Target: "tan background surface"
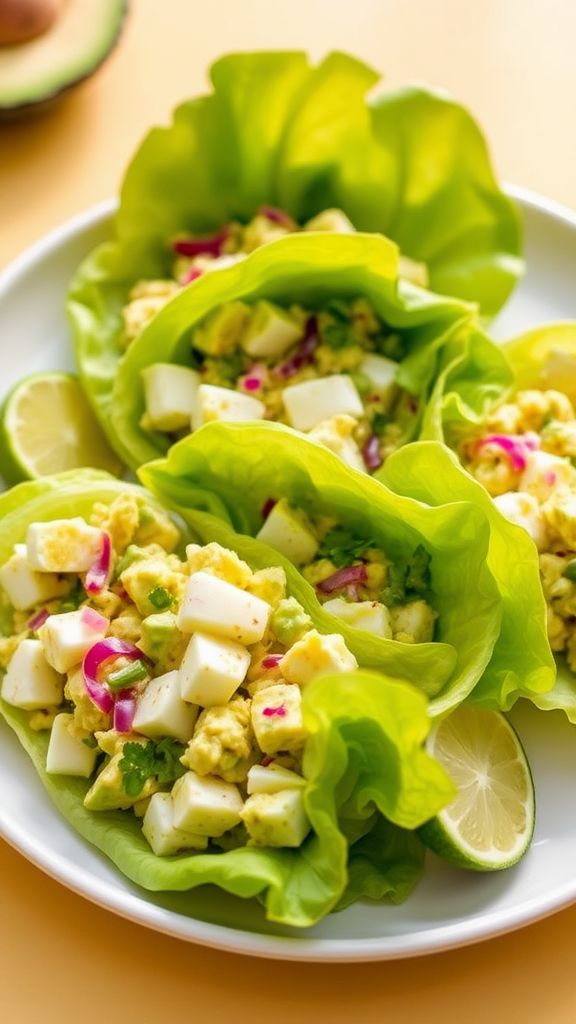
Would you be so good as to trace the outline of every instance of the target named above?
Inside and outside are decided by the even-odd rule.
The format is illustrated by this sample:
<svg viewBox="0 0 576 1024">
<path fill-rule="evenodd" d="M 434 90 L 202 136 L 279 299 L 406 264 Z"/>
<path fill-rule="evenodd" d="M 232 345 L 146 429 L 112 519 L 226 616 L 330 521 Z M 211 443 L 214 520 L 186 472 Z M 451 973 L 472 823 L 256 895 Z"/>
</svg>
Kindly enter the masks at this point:
<svg viewBox="0 0 576 1024">
<path fill-rule="evenodd" d="M 218 54 L 234 48 L 307 47 L 315 57 L 334 47 L 347 48 L 385 71 L 394 83 L 416 78 L 447 87 L 472 108 L 488 134 L 500 176 L 576 207 L 576 152 L 574 142 L 576 0 L 287 0 L 136 0 L 120 46 L 99 74 L 48 116 L 0 127 L 0 265 L 50 228 L 115 191 L 130 152 L 151 122 L 166 121 L 172 106 L 203 86 L 205 66 Z M 576 1020 L 576 907 L 522 931 L 479 946 L 411 961 L 357 966 L 290 965 L 259 962 L 186 945 L 140 929 L 88 904 L 55 884 L 0 842 L 0 1019 L 3 1024 L 53 1024 L 179 1020 L 243 1023 L 268 1018 L 275 1024 L 297 1021 L 394 1021 L 403 1024 L 471 1024 L 488 1021 L 498 1024 L 567 1024 Z"/>
</svg>

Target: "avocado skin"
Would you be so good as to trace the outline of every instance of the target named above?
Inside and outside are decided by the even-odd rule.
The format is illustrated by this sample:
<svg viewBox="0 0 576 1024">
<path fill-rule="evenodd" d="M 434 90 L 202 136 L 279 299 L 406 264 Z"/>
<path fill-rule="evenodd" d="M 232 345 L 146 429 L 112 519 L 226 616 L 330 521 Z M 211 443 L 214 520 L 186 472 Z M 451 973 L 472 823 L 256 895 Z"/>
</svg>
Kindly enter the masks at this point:
<svg viewBox="0 0 576 1024">
<path fill-rule="evenodd" d="M 115 31 L 106 50 L 98 55 L 93 63 L 89 63 L 82 74 L 56 90 L 39 99 L 14 103 L 4 103 L 0 96 L 0 122 L 5 122 L 28 116 L 47 113 L 63 99 L 74 89 L 93 75 L 108 58 L 118 43 L 124 28 L 129 8 L 129 0 L 118 0 L 119 15 Z"/>
</svg>

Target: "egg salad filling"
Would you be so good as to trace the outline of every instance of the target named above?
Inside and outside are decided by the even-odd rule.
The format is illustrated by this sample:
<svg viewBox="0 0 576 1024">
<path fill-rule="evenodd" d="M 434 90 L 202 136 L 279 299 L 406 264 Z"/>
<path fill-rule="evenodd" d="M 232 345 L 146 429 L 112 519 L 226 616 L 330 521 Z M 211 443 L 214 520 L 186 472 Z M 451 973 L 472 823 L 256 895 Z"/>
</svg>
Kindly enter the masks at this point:
<svg viewBox="0 0 576 1024">
<path fill-rule="evenodd" d="M 366 299 L 332 300 L 315 312 L 296 305 L 286 309 L 264 299 L 251 305 L 236 300 L 222 305 L 194 330 L 192 338 L 192 367 L 156 362 L 142 372 L 146 411 L 141 422 L 144 429 L 159 430 L 179 438 L 212 421 L 272 420 L 284 423 L 331 449 L 350 466 L 363 472 L 376 470 L 390 453 L 410 438 L 419 414 L 419 400 L 397 384 L 399 362 L 405 354 L 401 338 L 382 323 Z"/>
<path fill-rule="evenodd" d="M 182 234 L 170 243 L 173 256 L 172 276 L 166 279 L 138 281 L 130 292 L 129 301 L 123 309 L 123 329 L 121 344 L 125 348 L 133 341 L 166 303 L 183 288 L 207 271 L 226 267 L 243 258 L 264 244 L 299 231 L 350 233 L 356 230 L 346 215 L 339 209 L 326 209 L 301 225 L 283 210 L 263 205 L 247 224 L 234 221 L 225 225 L 213 236 L 201 238 Z M 426 265 L 400 256 L 400 273 L 406 278 L 423 287 L 427 287 L 428 277 Z"/>
<path fill-rule="evenodd" d="M 533 539 L 539 551 L 540 574 L 548 610 L 548 635 L 553 651 L 565 654 L 570 670 L 576 670 L 576 413 L 570 399 L 561 391 L 550 389 L 530 389 L 518 392 L 513 399 L 497 408 L 488 418 L 483 433 L 464 440 L 460 446 L 460 455 L 465 466 L 486 488 L 505 517 L 525 529 Z"/>
<path fill-rule="evenodd" d="M 127 810 L 142 818 L 142 832 L 156 855 L 239 846 L 299 847 L 310 830 L 303 799 L 302 755 L 307 736 L 302 714 L 302 689 L 319 675 L 355 669 L 358 664 L 339 634 L 320 635 L 302 606 L 287 593 L 285 572 L 278 566 L 253 571 L 236 553 L 215 543 L 187 545 L 185 557 L 176 553 L 181 537 L 171 519 L 128 491 L 109 505 L 95 505 L 89 522 L 80 517 L 33 523 L 0 571 L 5 609 L 12 619 L 11 634 L 0 640 L 1 699 L 27 713 L 31 728 L 50 731 L 46 769 L 52 775 L 77 776 L 91 781 L 83 803 L 91 811 Z"/>
<path fill-rule="evenodd" d="M 283 498 L 276 502 L 270 500 L 263 509 L 264 523 L 256 538 L 269 544 L 298 566 L 327 611 L 355 627 L 384 638 L 412 644 L 433 641 L 437 615 L 430 602 L 430 556 L 423 546 L 418 546 L 408 559 L 393 560 L 371 540 L 360 536 L 327 516 L 312 517 Z"/>
</svg>

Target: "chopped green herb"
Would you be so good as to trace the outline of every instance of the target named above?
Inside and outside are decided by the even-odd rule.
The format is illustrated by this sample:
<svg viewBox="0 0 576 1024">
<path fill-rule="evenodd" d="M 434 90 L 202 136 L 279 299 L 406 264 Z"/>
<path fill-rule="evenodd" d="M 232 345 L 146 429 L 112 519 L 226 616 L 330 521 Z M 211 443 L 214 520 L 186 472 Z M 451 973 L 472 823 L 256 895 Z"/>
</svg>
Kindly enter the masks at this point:
<svg viewBox="0 0 576 1024">
<path fill-rule="evenodd" d="M 424 594 L 430 589 L 430 555 L 420 544 L 405 562 L 397 562 L 389 567 L 388 584 L 383 590 L 381 596 L 382 601 L 389 607 L 403 603 L 411 597 Z"/>
<path fill-rule="evenodd" d="M 118 579 L 126 569 L 136 562 L 148 557 L 148 553 L 142 548 L 135 544 L 131 544 L 127 548 L 123 555 L 118 560 L 114 574 L 114 580 Z"/>
<path fill-rule="evenodd" d="M 566 578 L 572 582 L 576 582 L 576 559 L 573 559 L 569 562 L 568 562 L 562 574 L 564 578 Z"/>
<path fill-rule="evenodd" d="M 351 565 L 362 557 L 373 545 L 370 540 L 359 538 L 343 527 L 337 527 L 327 533 L 319 548 L 318 557 L 330 559 L 337 568 L 343 568 Z"/>
<path fill-rule="evenodd" d="M 69 593 L 64 598 L 59 607 L 59 612 L 63 613 L 77 610 L 86 599 L 86 592 L 81 580 L 77 579 Z"/>
<path fill-rule="evenodd" d="M 148 595 L 148 600 L 152 606 L 158 610 L 164 610 L 170 607 L 174 599 L 167 589 L 161 586 L 157 586 L 152 589 Z"/>
<path fill-rule="evenodd" d="M 355 343 L 355 339 L 348 324 L 337 322 L 339 323 L 330 323 L 323 327 L 321 334 L 323 342 L 334 350 L 339 350 Z"/>
<path fill-rule="evenodd" d="M 149 742 L 145 744 L 129 742 L 124 745 L 119 766 L 122 775 L 124 792 L 131 797 L 139 796 L 148 779 L 155 777 L 160 785 L 165 785 L 173 782 L 184 774 L 186 770 L 179 760 L 184 751 L 184 746 L 172 738 L 165 738 L 157 742 Z"/>
<path fill-rule="evenodd" d="M 388 585 L 382 590 L 381 599 L 386 606 L 391 607 L 403 603 L 406 597 L 406 586 L 407 566 L 404 564 L 393 564 L 389 567 L 388 578 Z"/>
<path fill-rule="evenodd" d="M 207 358 L 204 362 L 204 368 L 206 373 L 210 375 L 210 379 L 215 379 L 223 383 L 235 384 L 239 376 L 243 374 L 247 367 L 247 361 L 243 353 L 238 352 L 236 353 L 231 353 L 224 358 Z"/>
<path fill-rule="evenodd" d="M 351 312 L 349 303 L 342 299 L 332 299 L 327 302 L 325 309 L 330 315 L 339 320 L 348 322 L 350 319 Z"/>
<path fill-rule="evenodd" d="M 400 362 L 405 357 L 405 346 L 403 341 L 399 335 L 392 334 L 377 340 L 375 348 L 376 352 L 380 353 L 393 360 Z"/>
<path fill-rule="evenodd" d="M 377 412 L 372 419 L 371 424 L 372 429 L 375 434 L 380 435 L 391 421 L 391 418 L 387 415 L 381 412 Z"/>
<path fill-rule="evenodd" d="M 113 692 L 120 691 L 129 687 L 136 683 L 145 680 L 149 675 L 149 671 L 143 660 L 136 660 L 131 664 L 109 674 L 106 679 L 107 684 Z"/>
<path fill-rule="evenodd" d="M 430 566 L 431 556 L 421 544 L 415 549 L 414 553 L 408 561 L 406 583 L 407 590 L 422 594 L 429 590 L 430 584 Z"/>
</svg>

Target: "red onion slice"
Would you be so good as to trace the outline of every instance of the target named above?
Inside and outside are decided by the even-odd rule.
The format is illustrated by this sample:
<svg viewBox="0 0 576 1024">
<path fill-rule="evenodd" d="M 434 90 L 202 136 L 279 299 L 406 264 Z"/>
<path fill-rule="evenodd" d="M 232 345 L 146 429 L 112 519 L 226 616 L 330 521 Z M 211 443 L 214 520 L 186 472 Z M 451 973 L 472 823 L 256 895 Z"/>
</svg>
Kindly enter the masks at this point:
<svg viewBox="0 0 576 1024">
<path fill-rule="evenodd" d="M 367 469 L 373 471 L 379 468 L 383 463 L 380 451 L 380 444 L 378 436 L 374 434 L 367 439 L 362 448 L 362 456 Z"/>
<path fill-rule="evenodd" d="M 203 271 L 198 267 L 191 267 L 183 276 L 180 282 L 182 286 L 186 285 L 191 283 L 202 275 Z"/>
<path fill-rule="evenodd" d="M 223 247 L 230 235 L 229 229 L 225 228 L 220 232 L 210 237 L 199 239 L 185 239 L 177 240 L 173 243 L 172 248 L 174 252 L 180 255 L 191 257 L 207 254 L 217 257 L 221 255 Z"/>
<path fill-rule="evenodd" d="M 88 570 L 85 579 L 85 589 L 88 594 L 100 594 L 106 587 L 109 579 L 111 566 L 111 556 L 112 552 L 110 536 L 106 532 L 102 532 L 102 546 L 100 554 L 98 558 Z"/>
<path fill-rule="evenodd" d="M 277 667 L 284 656 L 283 654 L 274 654 L 265 656 L 261 663 L 262 667 L 266 669 L 272 669 Z"/>
<path fill-rule="evenodd" d="M 493 434 L 479 440 L 477 444 L 478 450 L 490 445 L 500 448 L 509 461 L 513 470 L 517 472 L 521 472 L 525 470 L 527 465 L 527 457 L 530 451 L 534 449 L 529 446 L 534 442 L 530 441 L 528 446 L 523 438 L 499 434 Z"/>
<path fill-rule="evenodd" d="M 111 658 L 122 656 L 130 660 L 142 659 L 142 652 L 132 644 L 114 637 L 109 637 L 93 645 L 85 655 L 83 663 L 83 673 L 87 691 L 93 703 L 102 711 L 107 714 L 111 713 L 119 698 L 125 696 L 127 691 L 123 691 L 115 697 L 104 683 L 98 679 L 98 673 L 102 664 Z"/>
<path fill-rule="evenodd" d="M 363 583 L 367 581 L 367 573 L 366 566 L 362 564 L 343 568 L 338 571 L 317 584 L 317 589 L 323 593 L 330 594 L 349 585 Z"/>
<path fill-rule="evenodd" d="M 266 520 L 277 503 L 277 499 L 269 497 L 264 503 L 261 509 L 261 514 L 263 519 Z"/>
<path fill-rule="evenodd" d="M 104 633 L 108 627 L 110 621 L 92 608 L 86 606 L 81 609 L 80 619 L 82 623 L 95 632 Z"/>
<path fill-rule="evenodd" d="M 297 373 L 303 367 L 312 363 L 314 356 L 314 352 L 317 347 L 319 342 L 316 317 L 313 316 L 308 318 L 304 338 L 290 359 L 276 367 L 272 372 L 274 376 L 283 380 L 289 379 Z"/>
<path fill-rule="evenodd" d="M 131 733 L 137 705 L 136 697 L 132 691 L 128 690 L 120 693 L 117 697 L 114 704 L 113 726 L 116 731 L 120 733 Z"/>
<path fill-rule="evenodd" d="M 36 631 L 46 622 L 50 615 L 50 614 L 46 609 L 42 609 L 29 619 L 26 625 L 29 630 Z"/>
<path fill-rule="evenodd" d="M 272 222 L 277 223 L 290 229 L 293 230 L 296 225 L 294 219 L 284 210 L 274 207 L 266 205 L 263 205 L 259 207 L 258 213 Z"/>
<path fill-rule="evenodd" d="M 283 703 L 276 707 L 268 706 L 264 708 L 262 714 L 266 717 L 274 717 L 272 716 L 285 717 L 286 715 L 286 709 Z"/>
</svg>

